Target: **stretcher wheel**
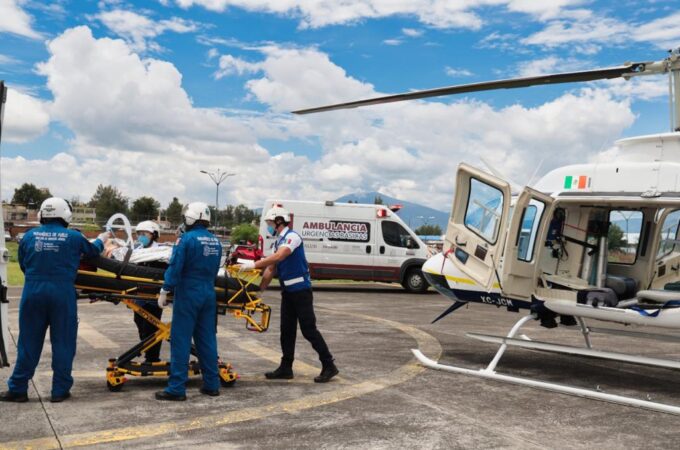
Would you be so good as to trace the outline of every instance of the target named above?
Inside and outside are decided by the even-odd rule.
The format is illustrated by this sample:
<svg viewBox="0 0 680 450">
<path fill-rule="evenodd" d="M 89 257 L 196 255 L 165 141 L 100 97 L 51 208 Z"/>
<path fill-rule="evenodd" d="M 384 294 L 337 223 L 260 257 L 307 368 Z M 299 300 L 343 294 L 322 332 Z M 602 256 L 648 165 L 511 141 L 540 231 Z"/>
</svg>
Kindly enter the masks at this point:
<svg viewBox="0 0 680 450">
<path fill-rule="evenodd" d="M 108 381 L 107 382 L 107 386 L 110 392 L 119 392 L 121 391 L 123 387 L 123 383 L 114 385 Z"/>
</svg>

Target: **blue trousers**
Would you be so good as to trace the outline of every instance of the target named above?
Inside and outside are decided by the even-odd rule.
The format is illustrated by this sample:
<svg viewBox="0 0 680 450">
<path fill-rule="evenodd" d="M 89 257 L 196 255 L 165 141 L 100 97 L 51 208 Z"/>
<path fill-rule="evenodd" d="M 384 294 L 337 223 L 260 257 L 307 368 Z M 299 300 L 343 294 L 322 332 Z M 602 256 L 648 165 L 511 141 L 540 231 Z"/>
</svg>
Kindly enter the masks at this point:
<svg viewBox="0 0 680 450">
<path fill-rule="evenodd" d="M 19 314 L 19 334 L 17 359 L 12 375 L 8 381 L 9 391 L 17 393 L 27 393 L 28 383 L 33 377 L 40 358 L 47 330 L 49 326 L 52 349 L 52 363 L 53 377 L 51 395 L 61 396 L 69 392 L 73 384 L 72 366 L 76 351 L 77 331 L 78 326 L 76 296 L 73 283 L 54 281 L 27 281 L 23 290 Z"/>
<path fill-rule="evenodd" d="M 166 392 L 175 395 L 185 395 L 185 386 L 188 375 L 192 336 L 196 347 L 203 380 L 203 388 L 209 390 L 219 390 L 218 361 L 216 331 L 216 303 L 213 280 L 209 280 L 209 294 L 206 289 L 182 287 L 177 289 L 173 300 L 173 312 L 171 334 L 171 352 L 170 375 Z"/>
</svg>

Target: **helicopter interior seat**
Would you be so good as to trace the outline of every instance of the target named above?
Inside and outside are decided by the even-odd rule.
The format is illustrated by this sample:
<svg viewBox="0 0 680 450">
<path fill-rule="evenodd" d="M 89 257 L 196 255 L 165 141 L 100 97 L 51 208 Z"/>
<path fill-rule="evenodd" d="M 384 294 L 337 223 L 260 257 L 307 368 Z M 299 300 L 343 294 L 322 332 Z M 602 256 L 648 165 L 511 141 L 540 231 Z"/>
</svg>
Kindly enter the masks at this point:
<svg viewBox="0 0 680 450">
<path fill-rule="evenodd" d="M 642 290 L 637 293 L 637 297 L 641 302 L 646 303 L 665 303 L 671 301 L 680 301 L 680 292 L 676 291 L 669 290 L 653 289 L 648 290 Z"/>
<path fill-rule="evenodd" d="M 588 284 L 587 281 L 577 278 L 568 277 L 546 274 L 543 275 L 544 284 L 552 288 L 571 290 L 577 292 L 577 303 L 595 306 L 603 306 L 612 307 L 616 306 L 621 299 L 618 294 L 613 288 L 607 287 L 600 288 Z"/>
<path fill-rule="evenodd" d="M 634 298 L 638 290 L 638 282 L 634 278 L 616 275 L 607 274 L 605 284 L 606 287 L 612 289 L 620 300 L 624 300 Z"/>
</svg>

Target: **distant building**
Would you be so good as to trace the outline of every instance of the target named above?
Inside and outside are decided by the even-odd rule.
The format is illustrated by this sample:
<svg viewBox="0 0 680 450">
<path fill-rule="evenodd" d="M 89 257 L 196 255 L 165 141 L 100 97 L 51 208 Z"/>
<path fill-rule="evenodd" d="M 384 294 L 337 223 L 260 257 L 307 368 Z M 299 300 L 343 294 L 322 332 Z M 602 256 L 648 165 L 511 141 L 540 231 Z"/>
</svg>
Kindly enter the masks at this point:
<svg viewBox="0 0 680 450">
<path fill-rule="evenodd" d="M 15 225 L 24 225 L 30 222 L 37 222 L 37 209 L 32 209 L 25 205 L 7 203 L 3 203 L 2 207 L 3 213 L 3 219 L 6 224 Z"/>
<path fill-rule="evenodd" d="M 95 224 L 96 222 L 96 212 L 95 208 L 83 206 L 72 206 L 72 213 L 73 213 L 71 221 L 74 225 Z"/>
</svg>

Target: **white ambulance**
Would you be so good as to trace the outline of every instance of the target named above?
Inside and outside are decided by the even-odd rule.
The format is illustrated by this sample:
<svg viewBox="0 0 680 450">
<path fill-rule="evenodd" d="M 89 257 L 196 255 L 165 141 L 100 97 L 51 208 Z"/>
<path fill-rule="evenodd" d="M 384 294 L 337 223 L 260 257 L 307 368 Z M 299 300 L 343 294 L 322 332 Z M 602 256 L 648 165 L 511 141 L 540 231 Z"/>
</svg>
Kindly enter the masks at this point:
<svg viewBox="0 0 680 450">
<path fill-rule="evenodd" d="M 429 255 L 428 247 L 396 214 L 385 205 L 302 201 L 278 200 L 267 200 L 264 205 L 263 214 L 273 206 L 278 205 L 290 211 L 292 229 L 302 237 L 312 279 L 343 279 L 367 281 L 397 282 L 410 292 L 426 292 L 428 285 L 422 274 L 421 267 Z M 272 253 L 275 240 L 268 232 L 266 223 L 263 219 L 260 224 L 260 233 L 265 256 Z"/>
</svg>

